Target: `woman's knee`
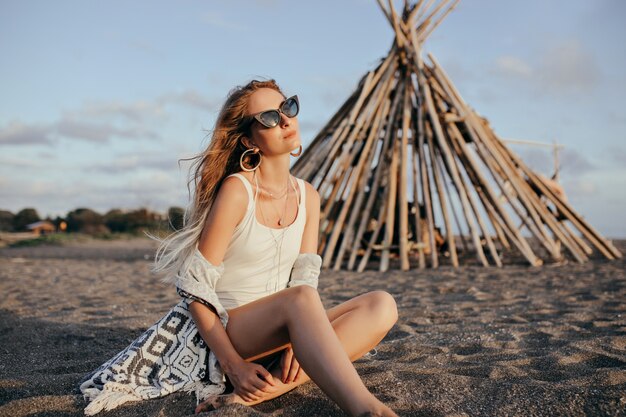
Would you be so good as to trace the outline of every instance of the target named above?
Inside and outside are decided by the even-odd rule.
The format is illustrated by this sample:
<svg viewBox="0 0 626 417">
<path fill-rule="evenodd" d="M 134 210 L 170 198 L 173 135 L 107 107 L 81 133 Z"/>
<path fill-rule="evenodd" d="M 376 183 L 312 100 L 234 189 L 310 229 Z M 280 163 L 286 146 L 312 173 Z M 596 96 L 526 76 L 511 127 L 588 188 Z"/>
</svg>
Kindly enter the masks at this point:
<svg viewBox="0 0 626 417">
<path fill-rule="evenodd" d="M 378 323 L 387 331 L 392 328 L 397 321 L 398 317 L 397 306 L 393 297 L 386 291 L 377 290 L 369 293 L 368 294 L 369 307 L 377 323 Z"/>
<path fill-rule="evenodd" d="M 293 311 L 299 312 L 305 309 L 316 308 L 322 306 L 319 294 L 316 289 L 308 285 L 300 285 L 289 288 L 289 299 L 285 306 Z"/>
</svg>

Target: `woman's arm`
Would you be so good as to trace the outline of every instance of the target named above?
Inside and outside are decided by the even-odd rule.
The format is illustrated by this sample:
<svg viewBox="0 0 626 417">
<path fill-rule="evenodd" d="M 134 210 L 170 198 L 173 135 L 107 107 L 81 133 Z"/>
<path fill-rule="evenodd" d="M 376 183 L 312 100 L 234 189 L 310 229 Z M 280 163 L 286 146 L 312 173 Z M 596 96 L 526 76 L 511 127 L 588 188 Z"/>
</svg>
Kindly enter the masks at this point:
<svg viewBox="0 0 626 417">
<path fill-rule="evenodd" d="M 305 182 L 306 196 L 306 206 L 307 216 L 302 238 L 300 252 L 295 261 L 292 269 L 289 281 L 287 285 L 289 287 L 300 285 L 308 285 L 317 289 L 318 278 L 322 263 L 322 259 L 317 253 L 320 216 L 320 198 L 318 192 L 307 182 Z"/>
<path fill-rule="evenodd" d="M 245 361 L 234 348 L 223 326 L 214 311 L 202 303 L 195 301 L 190 304 L 190 312 L 203 339 L 217 358 L 222 369 L 228 376 L 235 389 L 235 392 L 247 401 L 255 401 L 261 398 L 264 393 L 272 393 L 275 389 L 275 383 L 271 374 L 263 366 Z"/>
<path fill-rule="evenodd" d="M 198 245 L 199 250 L 205 259 L 213 265 L 220 265 L 224 258 L 227 247 L 237 225 L 243 218 L 247 204 L 247 193 L 240 179 L 231 177 L 224 180 L 207 217 Z M 223 327 L 217 318 L 216 312 L 207 306 L 194 300 L 190 305 L 190 311 L 201 335 L 224 369 L 227 367 L 228 360 L 232 358 L 237 354 L 228 340 Z M 217 335 L 211 335 L 215 330 Z"/>
<path fill-rule="evenodd" d="M 239 395 L 253 400 L 257 399 L 261 391 L 271 392 L 269 385 L 274 385 L 271 374 L 260 365 L 247 363 L 235 350 L 215 311 L 200 302 L 194 301 L 190 303 L 190 312 L 203 339 L 214 354 L 223 370 L 229 377 Z M 214 265 L 221 264 L 234 231 L 243 218 L 248 204 L 248 197 L 246 189 L 239 179 L 231 177 L 226 179 L 221 186 L 215 201 L 208 215 L 198 246 L 199 250 L 207 261 Z M 257 376 L 262 376 L 267 383 Z"/>
<path fill-rule="evenodd" d="M 199 241 L 198 248 L 205 258 L 214 265 L 219 265 L 223 260 L 229 243 L 236 227 L 242 220 L 245 214 L 248 202 L 248 197 L 247 192 L 239 178 L 229 177 L 222 184 L 208 215 Z"/>
<path fill-rule="evenodd" d="M 203 339 L 215 355 L 223 371 L 228 374 L 233 366 L 237 364 L 243 360 L 233 347 L 224 328 L 218 318 L 217 315 L 211 308 L 200 302 L 194 301 L 189 304 L 189 310 L 200 333 Z"/>
<path fill-rule="evenodd" d="M 305 181 L 306 203 L 306 210 L 307 216 L 301 244 L 300 253 L 311 253 L 316 254 L 318 246 L 318 238 L 320 218 L 320 196 L 316 189 L 309 183 Z"/>
</svg>

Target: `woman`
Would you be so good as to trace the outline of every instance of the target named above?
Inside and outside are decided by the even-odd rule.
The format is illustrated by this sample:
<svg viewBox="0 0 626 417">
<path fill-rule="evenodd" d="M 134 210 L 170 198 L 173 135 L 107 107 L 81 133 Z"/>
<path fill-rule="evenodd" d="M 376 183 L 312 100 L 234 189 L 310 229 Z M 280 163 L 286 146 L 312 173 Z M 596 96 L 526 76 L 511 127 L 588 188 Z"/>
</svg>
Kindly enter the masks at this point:
<svg viewBox="0 0 626 417">
<path fill-rule="evenodd" d="M 274 398 L 311 379 L 349 415 L 396 415 L 365 388 L 351 362 L 375 347 L 397 320 L 396 304 L 388 292 L 376 291 L 360 296 L 325 311 L 316 289 L 321 263 L 317 250 L 320 202 L 318 193 L 311 185 L 289 175 L 290 155 L 297 156 L 302 150 L 297 117 L 299 106 L 297 97 L 286 98 L 274 81 L 255 81 L 231 91 L 219 115 L 207 150 L 198 157 L 195 173 L 195 197 L 186 215 L 184 229 L 164 241 L 157 253 L 155 271 L 174 277 L 182 301 L 125 350 L 99 368 L 82 383 L 81 390 L 92 401 L 86 409 L 87 415 L 115 407 L 124 402 L 157 397 L 179 390 L 195 391 L 199 400 L 205 400 L 196 411 L 235 402 L 251 405 Z M 232 393 L 223 395 L 227 384 L 232 385 Z"/>
</svg>

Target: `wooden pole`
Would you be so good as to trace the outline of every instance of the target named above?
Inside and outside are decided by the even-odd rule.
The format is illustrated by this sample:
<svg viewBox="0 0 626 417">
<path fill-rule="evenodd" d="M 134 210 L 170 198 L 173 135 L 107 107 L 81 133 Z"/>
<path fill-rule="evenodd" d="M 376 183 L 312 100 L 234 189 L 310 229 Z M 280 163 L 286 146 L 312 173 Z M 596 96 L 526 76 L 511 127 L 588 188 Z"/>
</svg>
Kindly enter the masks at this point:
<svg viewBox="0 0 626 417">
<path fill-rule="evenodd" d="M 454 168 L 459 174 L 460 183 L 463 188 L 464 192 L 467 196 L 468 201 L 489 250 L 494 261 L 498 267 L 502 267 L 500 257 L 494 245 L 487 227 L 478 209 L 478 206 L 474 199 L 469 186 L 462 175 L 461 168 L 464 167 L 469 180 L 472 182 L 473 178 L 473 171 L 468 169 L 469 165 L 465 156 L 460 148 L 458 141 L 449 140 L 450 147 L 456 154 L 460 161 L 457 165 L 456 159 L 453 157 Z M 476 181 L 475 186 L 481 186 Z M 481 196 L 478 192 L 479 201 Z"/>
<path fill-rule="evenodd" d="M 407 184 L 408 150 L 408 139 L 410 122 L 411 108 L 409 93 L 409 88 L 411 81 L 408 76 L 404 83 L 405 93 L 404 91 L 402 130 L 401 147 L 401 154 L 400 187 L 399 200 L 400 208 L 399 212 L 400 216 L 399 244 L 401 267 L 404 271 L 409 270 L 410 266 L 409 262 L 408 233 L 408 203 L 407 194 L 408 188 Z"/>
<path fill-rule="evenodd" d="M 422 184 L 422 198 L 428 234 L 431 262 L 431 267 L 436 269 L 439 265 L 438 260 L 438 254 L 435 247 L 434 234 L 434 222 L 432 208 L 432 203 L 429 172 L 428 170 L 425 152 L 424 153 L 425 144 L 429 134 L 432 134 L 428 124 L 424 122 L 424 135 L 419 138 L 423 141 L 418 144 L 418 148 L 420 165 L 420 176 Z M 421 241 L 423 235 L 419 237 Z M 421 216 L 419 220 L 421 223 Z"/>
<path fill-rule="evenodd" d="M 434 57 L 429 54 L 429 57 L 433 63 L 434 75 L 445 90 L 447 89 L 449 96 L 455 104 L 460 115 L 465 118 L 468 134 L 472 135 L 472 141 L 476 144 L 478 153 L 482 152 L 481 146 L 485 143 L 483 138 L 475 135 L 472 129 L 471 118 L 473 114 L 466 106 L 449 80 L 447 76 L 443 71 Z M 518 234 L 516 242 L 524 248 L 518 247 L 526 257 L 532 265 L 536 265 L 540 264 L 541 260 L 535 256 L 532 250 L 525 240 Z M 511 229 L 515 234 L 516 227 L 502 208 L 496 196 L 492 193 L 492 204 L 500 208 L 498 210 Z M 516 188 L 516 192 L 519 192 L 519 187 L 517 187 L 515 182 L 516 176 L 509 172 L 507 176 L 512 185 Z M 500 160 L 499 164 L 503 169 L 504 161 Z M 498 162 L 498 155 L 492 154 Z M 464 143 L 463 140 L 458 142 Z M 489 186 L 486 190 L 490 190 Z"/>
<path fill-rule="evenodd" d="M 419 152 L 424 143 L 424 128 L 423 105 L 419 89 L 414 89 L 414 93 L 416 100 L 415 112 L 416 116 L 414 124 L 417 135 L 413 139 L 413 174 L 415 215 L 415 236 L 418 252 L 418 264 L 420 269 L 425 269 L 425 258 L 423 245 L 419 245 L 422 241 L 422 231 L 420 207 L 426 204 L 423 196 L 420 203 L 418 188 L 418 184 L 424 181 L 421 169 L 421 156 L 424 152 Z M 424 194 L 424 189 L 422 186 L 422 197 Z M 418 162 L 418 157 L 420 158 Z M 419 169 L 419 178 L 418 176 Z"/>
<path fill-rule="evenodd" d="M 391 152 L 390 148 L 392 143 L 393 127 L 398 116 L 397 110 L 401 96 L 396 90 L 385 128 L 385 136 L 381 147 L 373 180 L 369 193 L 368 199 L 358 228 L 348 264 L 348 269 L 352 269 L 356 260 L 358 246 L 361 244 L 361 240 L 369 221 L 372 217 L 371 215 L 374 204 L 377 199 L 378 191 L 381 187 L 381 181 L 387 168 L 387 155 Z M 366 253 L 369 259 L 370 247 Z M 382 218 L 378 218 L 380 223 Z"/>
<path fill-rule="evenodd" d="M 397 135 L 397 129 L 394 129 L 392 151 L 392 157 L 389 172 L 389 190 L 388 199 L 386 203 L 386 215 L 384 237 L 383 241 L 384 247 L 382 253 L 380 265 L 380 271 L 383 272 L 387 270 L 389 266 L 390 248 L 392 244 L 394 232 L 395 211 L 395 207 L 397 188 L 397 178 L 398 162 L 399 144 L 396 139 Z"/>
<path fill-rule="evenodd" d="M 436 155 L 435 149 L 429 137 L 429 147 L 431 163 L 431 169 L 432 169 L 436 187 L 438 194 L 446 232 L 446 237 L 448 244 L 452 264 L 455 268 L 459 266 L 453 232 L 450 220 L 445 196 L 444 197 L 443 190 L 444 186 L 440 177 L 439 166 L 437 162 L 437 157 L 441 155 Z"/>
<path fill-rule="evenodd" d="M 472 233 L 472 236 L 477 254 L 482 264 L 487 266 L 488 264 L 483 252 L 481 242 L 475 227 L 474 222 L 470 214 L 470 207 L 467 195 L 464 192 L 460 182 L 460 178 L 455 169 L 454 161 L 446 142 L 443 136 L 443 132 L 433 103 L 428 82 L 424 82 L 421 86 L 424 95 L 427 111 L 429 115 L 430 121 L 433 126 L 438 145 L 444 157 L 444 161 L 449 173 L 458 191 L 464 213 L 469 227 Z"/>
<path fill-rule="evenodd" d="M 335 246 L 342 230 L 342 226 L 346 216 L 351 201 L 354 194 L 355 188 L 353 187 L 345 200 L 344 205 L 338 217 L 328 241 L 327 247 L 324 253 L 322 266 L 328 267 L 332 259 Z M 390 82 L 389 77 L 386 77 L 384 82 L 377 87 L 374 100 L 370 104 L 375 109 L 379 107 L 386 91 L 385 85 Z M 343 172 L 347 172 L 347 168 L 356 155 L 355 151 L 350 158 L 340 158 L 344 163 L 340 166 Z M 345 154 L 351 149 L 356 133 L 349 136 L 345 145 L 343 154 Z M 360 131 L 366 120 L 366 114 L 361 114 L 357 120 L 357 125 Z M 356 175 L 352 178 L 357 178 L 361 168 L 362 168 L 364 159 L 361 159 L 354 171 Z M 338 190 L 337 184 L 342 178 L 338 176 L 338 178 L 331 194 L 334 198 L 335 190 Z M 346 188 L 350 181 L 348 177 L 346 180 Z M 351 181 L 355 182 L 356 180 Z"/>
<path fill-rule="evenodd" d="M 459 217 L 455 208 L 455 204 L 453 202 L 450 190 L 447 182 L 445 179 L 445 171 L 442 166 L 443 163 L 440 154 L 437 160 L 438 169 L 444 179 L 443 182 L 446 193 L 447 199 L 450 203 L 455 223 L 459 231 L 459 235 L 463 246 L 464 251 L 469 251 L 468 245 L 466 239 L 464 235 L 464 231 L 462 227 L 460 222 Z"/>
<path fill-rule="evenodd" d="M 334 270 L 341 270 L 341 265 L 346 249 L 350 244 L 354 235 L 354 230 L 353 226 L 359 214 L 365 194 L 365 185 L 369 177 L 370 172 L 363 168 L 370 165 L 373 159 L 375 150 L 374 141 L 378 139 L 379 130 L 382 119 L 388 115 L 390 104 L 389 95 L 392 83 L 390 81 L 386 90 L 383 94 L 385 100 L 376 115 L 358 164 L 355 170 L 356 174 L 355 186 L 350 196 L 354 195 L 355 192 L 358 193 L 355 203 L 350 207 L 349 203 L 351 197 L 347 199 L 343 209 L 341 215 L 345 216 L 349 206 L 351 214 L 348 222 L 343 229 L 343 238 L 335 262 Z"/>
</svg>

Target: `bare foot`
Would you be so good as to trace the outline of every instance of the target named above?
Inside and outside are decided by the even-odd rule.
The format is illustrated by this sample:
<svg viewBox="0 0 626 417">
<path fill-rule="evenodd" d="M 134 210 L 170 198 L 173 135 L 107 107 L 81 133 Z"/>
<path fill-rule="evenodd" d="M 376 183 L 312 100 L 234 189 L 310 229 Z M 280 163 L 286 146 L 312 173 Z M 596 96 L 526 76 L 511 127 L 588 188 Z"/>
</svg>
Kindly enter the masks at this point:
<svg viewBox="0 0 626 417">
<path fill-rule="evenodd" d="M 358 415 L 358 417 L 398 417 L 396 413 L 395 413 L 390 409 L 387 407 L 385 405 L 383 410 L 378 412 L 374 411 L 366 412 Z"/>
<path fill-rule="evenodd" d="M 245 405 L 250 406 L 257 404 L 262 401 L 251 402 L 247 402 L 238 395 L 234 393 L 229 394 L 217 395 L 208 397 L 208 398 L 197 406 L 195 410 L 195 414 L 205 411 L 211 411 L 232 404 L 241 404 Z"/>
</svg>

